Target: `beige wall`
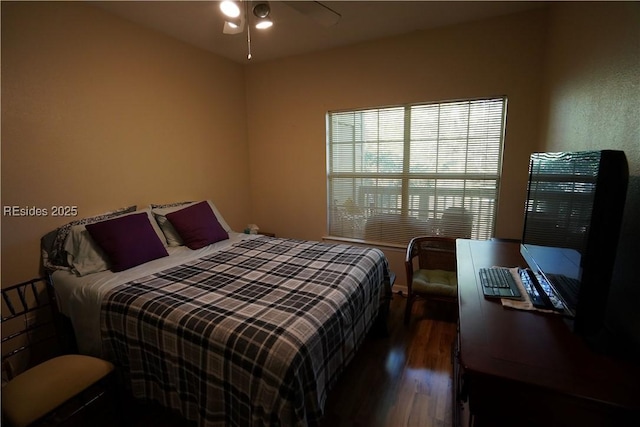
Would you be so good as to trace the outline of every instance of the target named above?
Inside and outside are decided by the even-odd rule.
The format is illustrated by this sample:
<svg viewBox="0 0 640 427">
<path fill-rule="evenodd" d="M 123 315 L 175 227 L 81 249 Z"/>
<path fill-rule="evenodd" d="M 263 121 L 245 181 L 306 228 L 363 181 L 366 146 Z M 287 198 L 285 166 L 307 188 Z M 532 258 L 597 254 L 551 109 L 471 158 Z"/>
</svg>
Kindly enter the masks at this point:
<svg viewBox="0 0 640 427">
<path fill-rule="evenodd" d="M 433 101 L 501 95 L 509 97 L 503 172 L 496 236 L 518 238 L 521 232 L 529 153 L 536 149 L 546 26 L 546 10 L 536 11 L 458 26 L 419 32 L 404 36 L 254 65 L 247 70 L 249 144 L 251 152 L 251 191 L 254 222 L 282 236 L 318 240 L 326 234 L 326 153 L 325 119 L 326 111 L 424 101 Z M 397 274 L 399 283 L 404 283 L 403 251 L 384 250 Z"/>
<path fill-rule="evenodd" d="M 546 77 L 541 146 L 546 151 L 565 151 L 603 149 L 624 149 L 629 165 L 630 178 L 611 286 L 608 296 L 607 332 L 618 338 L 626 356 L 640 353 L 640 312 L 636 306 L 640 296 L 640 283 L 637 272 L 637 265 L 640 258 L 640 125 L 640 2 L 572 3 L 553 3 L 550 14 L 549 37 Z"/>
<path fill-rule="evenodd" d="M 546 90 L 541 138 L 542 149 L 547 151 L 603 149 L 607 148 L 624 150 L 627 156 L 631 175 L 640 175 L 640 3 L 635 2 L 573 3 L 554 3 L 550 13 L 549 40 L 547 49 Z"/>
<path fill-rule="evenodd" d="M 78 2 L 2 3 L 2 206 L 43 207 L 50 211 L 52 206 L 77 205 L 79 218 L 132 204 L 144 208 L 150 203 L 209 198 L 214 201 L 232 227 L 240 230 L 250 219 L 249 179 L 243 67 L 113 16 L 99 9 Z M 2 284 L 29 279 L 38 273 L 40 236 L 70 219 L 57 217 L 10 217 L 2 215 Z"/>
</svg>

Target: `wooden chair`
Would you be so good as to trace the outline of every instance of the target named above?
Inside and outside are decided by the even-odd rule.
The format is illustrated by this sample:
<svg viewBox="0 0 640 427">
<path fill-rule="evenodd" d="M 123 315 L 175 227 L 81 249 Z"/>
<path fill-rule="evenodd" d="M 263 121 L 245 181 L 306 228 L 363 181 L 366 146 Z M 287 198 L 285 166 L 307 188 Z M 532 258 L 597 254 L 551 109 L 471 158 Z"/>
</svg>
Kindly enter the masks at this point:
<svg viewBox="0 0 640 427">
<path fill-rule="evenodd" d="M 404 321 L 407 325 L 410 320 L 412 305 L 416 297 L 421 296 L 429 299 L 443 301 L 451 303 L 457 303 L 456 251 L 455 238 L 436 236 L 424 236 L 413 238 L 408 245 L 405 260 L 405 265 L 408 291 Z M 417 258 L 417 264 L 413 261 Z"/>
<path fill-rule="evenodd" d="M 61 354 L 59 348 L 59 337 L 52 294 L 47 278 L 38 278 L 16 285 L 2 288 L 2 315 L 1 319 L 2 333 L 2 423 L 7 426 L 18 427 L 41 425 L 58 425 L 64 422 L 68 425 L 104 425 L 106 419 L 76 421 L 91 411 L 80 411 L 86 408 L 93 407 L 107 399 L 100 399 L 112 385 L 114 366 L 109 362 L 93 357 L 75 354 Z"/>
</svg>

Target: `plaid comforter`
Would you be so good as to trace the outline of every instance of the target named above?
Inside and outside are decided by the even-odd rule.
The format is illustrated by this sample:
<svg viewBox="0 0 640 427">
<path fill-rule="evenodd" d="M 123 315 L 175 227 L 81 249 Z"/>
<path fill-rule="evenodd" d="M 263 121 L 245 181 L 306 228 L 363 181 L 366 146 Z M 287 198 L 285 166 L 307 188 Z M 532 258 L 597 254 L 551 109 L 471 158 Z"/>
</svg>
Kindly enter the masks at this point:
<svg viewBox="0 0 640 427">
<path fill-rule="evenodd" d="M 383 284 L 388 278 L 387 260 L 380 250 L 343 245 L 261 237 L 238 243 L 225 250 L 117 287 L 106 296 L 101 309 L 101 329 L 105 355 L 119 365 L 129 380 L 134 396 L 155 400 L 203 426 L 314 425 L 320 420 L 327 394 L 363 339 L 376 316 L 384 295 Z"/>
</svg>

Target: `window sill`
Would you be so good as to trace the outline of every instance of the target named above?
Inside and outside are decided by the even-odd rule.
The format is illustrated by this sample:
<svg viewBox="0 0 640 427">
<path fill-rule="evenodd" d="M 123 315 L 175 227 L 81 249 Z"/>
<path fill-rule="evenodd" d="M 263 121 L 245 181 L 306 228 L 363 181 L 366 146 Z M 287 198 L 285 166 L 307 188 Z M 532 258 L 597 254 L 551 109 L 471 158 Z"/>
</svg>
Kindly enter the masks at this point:
<svg viewBox="0 0 640 427">
<path fill-rule="evenodd" d="M 372 246 L 383 249 L 387 249 L 401 251 L 403 252 L 406 251 L 406 246 L 401 245 L 397 244 L 385 243 L 381 242 L 367 241 L 360 239 L 349 238 L 334 236 L 322 236 L 322 241 L 329 241 L 340 242 L 363 246 Z"/>
</svg>

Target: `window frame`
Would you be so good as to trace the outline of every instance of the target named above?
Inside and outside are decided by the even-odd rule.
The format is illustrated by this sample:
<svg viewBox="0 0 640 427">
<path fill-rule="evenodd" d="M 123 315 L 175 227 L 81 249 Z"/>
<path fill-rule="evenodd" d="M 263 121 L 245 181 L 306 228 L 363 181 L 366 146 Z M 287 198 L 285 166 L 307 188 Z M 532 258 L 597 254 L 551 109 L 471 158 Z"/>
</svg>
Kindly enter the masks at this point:
<svg viewBox="0 0 640 427">
<path fill-rule="evenodd" d="M 449 235 L 453 237 L 492 238 L 495 233 L 502 175 L 508 101 L 505 95 L 479 98 L 402 104 L 389 106 L 329 111 L 326 115 L 327 150 L 326 154 L 327 200 L 327 235 L 333 240 L 344 240 L 396 247 L 406 247 L 406 242 L 396 242 L 377 238 L 371 239 L 362 231 L 355 233 L 337 233 L 337 217 L 343 222 L 351 214 L 354 227 L 364 229 L 372 216 L 368 206 L 359 206 L 362 195 L 355 193 L 367 187 L 361 183 L 357 185 L 356 181 L 371 180 L 377 182 L 384 180 L 395 180 L 401 184 L 385 186 L 376 184 L 376 197 L 381 195 L 380 189 L 387 189 L 389 198 L 398 197 L 400 207 L 390 208 L 375 205 L 375 214 L 383 216 L 385 210 L 395 210 L 401 222 L 424 216 L 424 212 L 412 206 L 412 198 L 417 198 L 411 193 L 419 190 L 412 189 L 412 185 L 420 180 L 434 183 L 433 192 L 444 191 L 444 187 L 438 188 L 437 181 L 462 182 L 462 207 L 474 216 L 473 225 L 466 223 L 467 219 L 461 219 L 472 234 L 455 231 L 443 231 L 441 225 L 434 228 L 433 224 L 443 220 L 437 215 L 444 215 L 446 208 L 440 211 L 433 207 L 433 219 L 427 209 L 427 222 L 432 221 L 431 225 L 425 225 L 424 229 L 416 229 L 414 235 L 425 234 Z M 495 167 L 494 173 L 468 171 L 469 156 L 475 152 L 469 149 L 472 131 L 482 128 L 482 124 L 472 128 L 469 117 L 466 131 L 462 130 L 466 146 L 464 170 L 446 173 L 435 170 L 415 172 L 411 171 L 412 144 L 418 139 L 413 138 L 411 121 L 417 108 L 432 107 L 441 109 L 445 106 L 467 105 L 470 111 L 473 106 L 480 103 L 500 103 L 500 114 L 492 117 L 491 126 L 499 125 L 496 160 L 490 164 Z M 356 146 L 360 143 L 362 151 L 366 143 L 378 144 L 378 150 L 383 139 L 368 141 L 363 137 L 358 140 L 354 135 L 351 141 L 334 141 L 334 123 L 333 118 L 339 115 L 363 115 L 369 113 L 376 114 L 399 109 L 403 111 L 402 162 L 402 171 L 390 172 L 357 170 Z M 334 186 L 339 179 L 353 180 L 354 211 L 350 213 L 346 202 L 341 205 L 335 197 Z M 350 171 L 336 170 L 334 152 L 342 144 L 353 144 L 353 167 Z M 469 205 L 483 198 L 491 198 L 490 208 Z M 467 189 L 467 182 L 480 185 L 475 189 Z M 477 215 L 489 217 L 476 225 Z M 482 188 L 481 182 L 492 182 L 490 187 Z M 439 115 L 436 127 L 444 126 Z M 391 189 L 400 188 L 400 193 L 393 195 Z M 435 141 L 437 147 L 441 142 L 439 134 Z M 452 187 L 448 190 L 455 194 L 456 187 Z M 360 214 L 365 219 L 353 219 Z M 470 194 L 475 193 L 479 194 L 473 199 Z M 490 146 L 495 149 L 496 141 Z M 474 148 L 482 145 L 473 143 Z M 437 148 L 436 152 L 440 153 L 441 148 Z M 491 196 L 480 196 L 484 193 Z M 491 145 L 485 142 L 485 147 Z"/>
</svg>

